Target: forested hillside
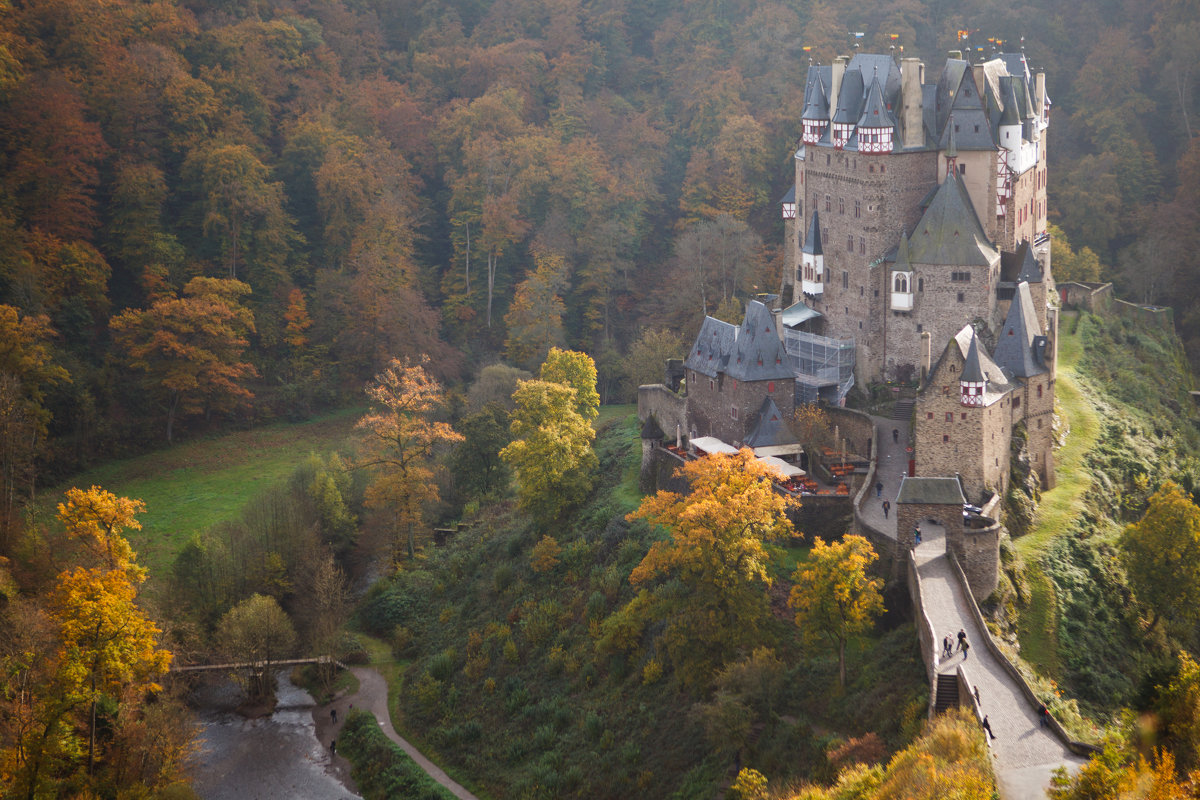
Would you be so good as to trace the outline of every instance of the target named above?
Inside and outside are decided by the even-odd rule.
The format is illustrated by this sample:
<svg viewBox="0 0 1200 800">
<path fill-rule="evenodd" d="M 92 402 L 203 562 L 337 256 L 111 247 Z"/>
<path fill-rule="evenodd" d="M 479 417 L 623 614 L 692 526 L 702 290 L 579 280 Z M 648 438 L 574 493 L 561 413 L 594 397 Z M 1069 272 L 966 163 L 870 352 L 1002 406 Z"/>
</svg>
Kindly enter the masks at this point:
<svg viewBox="0 0 1200 800">
<path fill-rule="evenodd" d="M 503 356 L 516 366 L 535 367 L 550 344 L 566 344 L 591 353 L 604 399 L 627 397 L 636 383 L 656 374 L 657 349 L 676 345 L 672 336 L 650 337 L 646 376 L 625 356 L 648 329 L 690 330 L 691 322 L 740 296 L 779 285 L 781 227 L 776 202 L 791 176 L 790 152 L 800 126 L 799 87 L 810 58 L 827 62 L 858 30 L 867 49 L 900 45 L 935 68 L 967 29 L 971 49 L 1021 46 L 1035 67 L 1045 67 L 1053 105 L 1051 211 L 1075 247 L 1060 238 L 1056 256 L 1058 277 L 1113 275 L 1141 299 L 1185 303 L 1177 315 L 1190 345 L 1200 318 L 1184 299 L 1200 296 L 1194 286 L 1200 151 L 1189 149 L 1199 49 L 1196 3 L 405 2 L 383 0 L 259 0 L 258 2 L 31 0 L 0 4 L 0 353 L 4 515 L 40 476 L 232 420 L 241 424 L 278 416 L 297 417 L 355 395 L 389 358 L 430 354 L 432 372 L 450 383 Z"/>
</svg>

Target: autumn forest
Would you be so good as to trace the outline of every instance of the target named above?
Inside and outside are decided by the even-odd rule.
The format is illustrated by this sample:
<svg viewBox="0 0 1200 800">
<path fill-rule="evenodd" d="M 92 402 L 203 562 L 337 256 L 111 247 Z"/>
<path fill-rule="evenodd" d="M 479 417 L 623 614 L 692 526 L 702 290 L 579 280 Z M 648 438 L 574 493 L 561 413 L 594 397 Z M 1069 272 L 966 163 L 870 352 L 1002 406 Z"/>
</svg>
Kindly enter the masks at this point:
<svg viewBox="0 0 1200 800">
<path fill-rule="evenodd" d="M 460 507 L 546 455 L 511 449 L 508 468 L 496 456 L 510 441 L 508 411 L 486 401 L 508 401 L 518 377 L 532 377 L 523 407 L 571 419 L 571 374 L 554 383 L 552 347 L 588 354 L 595 366 L 596 401 L 578 410 L 578 453 L 590 453 L 595 405 L 633 402 L 638 384 L 655 381 L 705 314 L 738 319 L 746 297 L 779 290 L 783 260 L 779 200 L 790 184 L 806 67 L 851 50 L 855 30 L 865 50 L 884 52 L 898 44 L 936 70 L 964 29 L 974 58 L 990 55 L 997 38 L 1046 71 L 1054 121 L 1049 148 L 1054 275 L 1059 280 L 1111 280 L 1128 299 L 1171 306 L 1190 361 L 1200 365 L 1200 3 L 1190 0 L 1056 2 L 759 0 L 125 0 L 0 0 L 0 595 L 16 598 L 15 579 L 30 580 L 46 599 L 26 608 L 44 630 L 75 636 L 76 661 L 46 679 L 46 703 L 28 711 L 16 736 L 65 737 L 56 757 L 91 773 L 98 703 L 147 692 L 169 657 L 153 644 L 159 631 L 134 602 L 145 575 L 120 534 L 136 527 L 139 504 L 94 488 L 66 498 L 57 522 L 82 565 L 59 574 L 9 570 L 30 500 L 89 466 L 200 437 L 372 403 L 381 410 L 437 386 L 426 450 L 447 452 L 453 486 L 443 490 Z M 340 559 L 349 551 L 353 521 L 339 503 L 355 481 L 338 461 L 308 461 L 305 512 L 331 532 L 321 544 Z M 110 786 L 174 779 L 184 743 L 159 747 L 161 764 L 108 763 Z M 231 604 L 271 585 L 266 578 L 236 594 L 192 598 L 187 612 L 210 634 Z M 427 507 L 438 497 L 378 483 L 357 489 L 368 507 Z M 133 743 L 166 734 L 173 711 L 165 701 L 134 729 L 106 732 Z M 119 653 L 86 629 L 108 613 L 137 633 Z M 23 773 L 32 798 L 41 779 L 27 752 L 7 751 L 0 775 Z M 334 569 L 298 555 L 277 565 L 291 579 Z M 521 496 L 520 507 L 534 519 L 554 517 L 544 498 Z M 385 415 L 363 419 L 366 435 L 397 436 Z M 581 502 L 592 486 L 559 484 L 558 501 Z M 414 554 L 412 523 L 392 555 Z M 211 573 L 216 558 L 197 549 L 189 555 Z"/>
</svg>

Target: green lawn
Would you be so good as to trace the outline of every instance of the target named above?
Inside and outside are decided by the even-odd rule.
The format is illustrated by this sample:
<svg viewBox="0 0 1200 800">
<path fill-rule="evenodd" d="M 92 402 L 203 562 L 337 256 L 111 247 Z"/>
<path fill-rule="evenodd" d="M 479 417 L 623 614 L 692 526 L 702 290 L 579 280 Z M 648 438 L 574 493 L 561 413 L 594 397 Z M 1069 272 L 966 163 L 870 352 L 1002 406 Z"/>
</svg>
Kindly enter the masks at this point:
<svg viewBox="0 0 1200 800">
<path fill-rule="evenodd" d="M 1082 355 L 1082 345 L 1078 334 L 1068 334 L 1072 320 L 1065 314 L 1059 329 L 1056 401 L 1070 430 L 1064 446 L 1056 452 L 1056 487 L 1042 493 L 1036 521 L 1030 533 L 1015 540 L 1014 545 L 1027 564 L 1032 596 L 1031 603 L 1020 612 L 1019 633 L 1022 657 L 1044 675 L 1057 678 L 1060 668 L 1057 637 L 1058 615 L 1053 585 L 1044 574 L 1038 562 L 1054 538 L 1068 529 L 1071 523 L 1083 510 L 1083 497 L 1092 484 L 1092 477 L 1083 464 L 1083 459 L 1095 444 L 1099 433 L 1099 416 L 1080 388 L 1076 367 Z"/>
<path fill-rule="evenodd" d="M 304 423 L 274 425 L 176 445 L 168 449 L 125 460 L 111 462 L 78 475 L 70 481 L 42 494 L 40 513 L 51 514 L 67 488 L 97 485 L 120 496 L 144 500 L 147 510 L 139 517 L 143 527 L 129 536 L 143 566 L 148 567 L 152 576 L 167 568 L 192 535 L 224 521 L 235 519 L 253 495 L 287 478 L 305 456 L 312 452 L 324 453 L 343 447 L 362 409 L 349 409 Z"/>
</svg>

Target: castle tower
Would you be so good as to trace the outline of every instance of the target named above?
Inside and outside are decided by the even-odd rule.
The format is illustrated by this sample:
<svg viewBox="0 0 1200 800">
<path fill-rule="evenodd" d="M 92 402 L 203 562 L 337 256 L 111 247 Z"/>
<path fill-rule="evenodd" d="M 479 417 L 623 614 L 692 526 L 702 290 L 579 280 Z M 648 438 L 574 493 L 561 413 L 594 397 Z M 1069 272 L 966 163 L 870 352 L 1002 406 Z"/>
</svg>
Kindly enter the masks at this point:
<svg viewBox="0 0 1200 800">
<path fill-rule="evenodd" d="M 816 144 L 824 137 L 829 121 L 829 102 L 821 75 L 817 71 L 808 86 L 805 105 L 802 116 L 803 133 L 802 140 L 805 144 Z"/>
<path fill-rule="evenodd" d="M 894 146 L 894 134 L 896 123 L 887 105 L 884 101 L 882 90 L 877 75 L 872 81 L 863 111 L 857 123 L 858 152 L 870 154 L 883 154 L 892 153 Z"/>
<path fill-rule="evenodd" d="M 802 248 L 801 261 L 801 288 L 804 294 L 816 297 L 823 294 L 824 282 L 824 260 L 818 212 L 814 211 L 812 215 L 809 229 Z"/>
<path fill-rule="evenodd" d="M 970 345 L 960 380 L 960 399 L 961 405 L 969 407 L 983 407 L 986 381 L 982 366 L 979 353 L 978 337 L 972 332 Z"/>
</svg>

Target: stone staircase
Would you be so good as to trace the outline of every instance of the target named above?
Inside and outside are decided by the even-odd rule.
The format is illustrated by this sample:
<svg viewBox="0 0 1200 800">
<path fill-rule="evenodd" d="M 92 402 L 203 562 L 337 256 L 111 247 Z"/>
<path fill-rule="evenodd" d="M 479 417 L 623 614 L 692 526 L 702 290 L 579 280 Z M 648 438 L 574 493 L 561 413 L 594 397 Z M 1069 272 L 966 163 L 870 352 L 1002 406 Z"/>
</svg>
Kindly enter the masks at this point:
<svg viewBox="0 0 1200 800">
<path fill-rule="evenodd" d="M 959 687 L 957 676 L 953 674 L 938 674 L 935 701 L 935 713 L 940 714 L 951 708 L 959 707 Z"/>
<path fill-rule="evenodd" d="M 891 419 L 896 420 L 907 421 L 911 419 L 915 405 L 915 401 L 910 399 L 902 399 L 897 401 L 891 415 Z"/>
</svg>

